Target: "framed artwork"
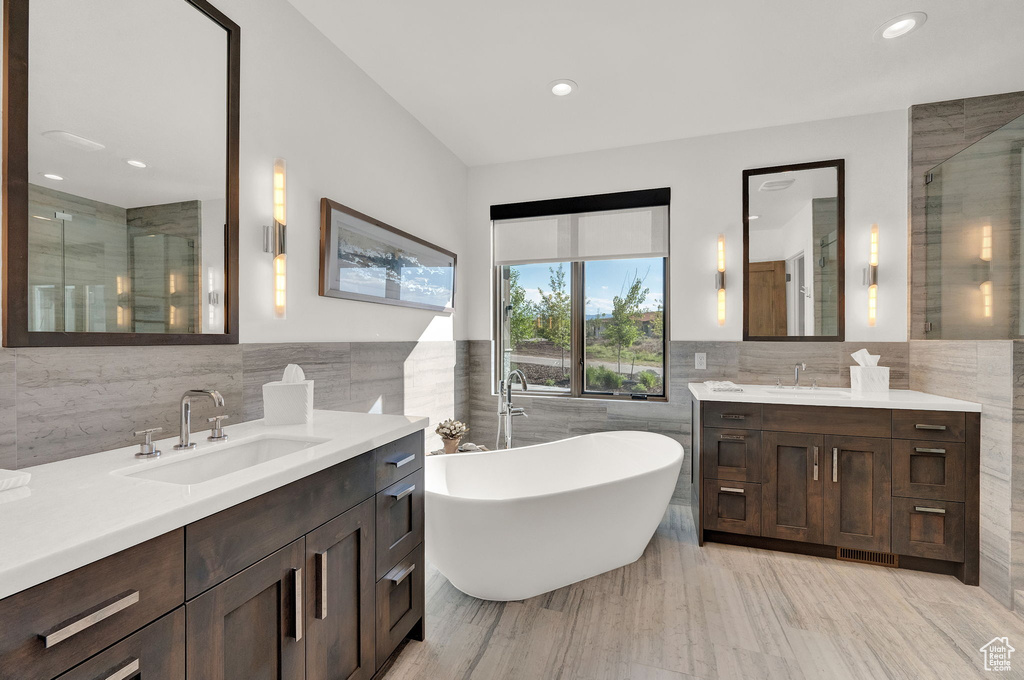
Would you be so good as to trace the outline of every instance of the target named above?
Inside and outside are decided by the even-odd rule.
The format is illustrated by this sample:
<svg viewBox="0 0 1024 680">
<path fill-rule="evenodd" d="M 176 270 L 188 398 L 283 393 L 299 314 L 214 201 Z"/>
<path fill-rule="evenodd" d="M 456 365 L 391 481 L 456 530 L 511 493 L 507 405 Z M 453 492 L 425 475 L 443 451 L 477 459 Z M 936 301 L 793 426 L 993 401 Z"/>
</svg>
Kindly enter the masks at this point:
<svg viewBox="0 0 1024 680">
<path fill-rule="evenodd" d="M 319 292 L 321 296 L 417 308 L 435 311 L 450 312 L 454 310 L 456 254 L 329 199 L 321 198 L 320 281 Z"/>
</svg>

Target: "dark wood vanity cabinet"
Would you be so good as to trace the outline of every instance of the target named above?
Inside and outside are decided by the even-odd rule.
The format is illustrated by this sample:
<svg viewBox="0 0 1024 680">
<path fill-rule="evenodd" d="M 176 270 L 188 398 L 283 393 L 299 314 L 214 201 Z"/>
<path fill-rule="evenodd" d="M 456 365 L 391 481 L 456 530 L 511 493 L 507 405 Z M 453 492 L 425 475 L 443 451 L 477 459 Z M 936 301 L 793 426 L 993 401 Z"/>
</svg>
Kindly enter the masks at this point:
<svg viewBox="0 0 1024 680">
<path fill-rule="evenodd" d="M 0 679 L 5 680 L 77 680 L 153 678 L 164 680 L 370 680 L 406 637 L 424 639 L 423 494 L 424 433 L 418 432 L 14 595 L 0 600 Z"/>
<path fill-rule="evenodd" d="M 953 574 L 972 586 L 978 584 L 980 417 L 975 413 L 714 402 L 693 402 L 693 505 L 700 541 L 715 540 L 822 555 L 845 556 L 840 549 L 851 551 L 850 558 Z"/>
</svg>

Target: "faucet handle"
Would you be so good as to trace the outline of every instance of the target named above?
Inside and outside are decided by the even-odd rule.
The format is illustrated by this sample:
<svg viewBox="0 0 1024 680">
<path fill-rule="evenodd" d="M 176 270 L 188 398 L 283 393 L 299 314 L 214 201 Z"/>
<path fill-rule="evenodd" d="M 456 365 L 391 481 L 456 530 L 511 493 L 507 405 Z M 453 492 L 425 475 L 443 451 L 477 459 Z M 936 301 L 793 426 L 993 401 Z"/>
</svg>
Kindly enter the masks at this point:
<svg viewBox="0 0 1024 680">
<path fill-rule="evenodd" d="M 228 435 L 224 433 L 222 421 L 231 417 L 226 414 L 209 417 L 207 421 L 214 424 L 214 425 L 207 439 L 210 441 L 222 441 L 227 439 Z"/>
<path fill-rule="evenodd" d="M 152 435 L 163 431 L 163 427 L 157 427 L 132 432 L 134 437 L 145 436 L 145 441 L 139 444 L 140 450 L 134 455 L 141 458 L 156 457 L 161 455 L 160 451 L 156 449 L 152 441 Z"/>
</svg>

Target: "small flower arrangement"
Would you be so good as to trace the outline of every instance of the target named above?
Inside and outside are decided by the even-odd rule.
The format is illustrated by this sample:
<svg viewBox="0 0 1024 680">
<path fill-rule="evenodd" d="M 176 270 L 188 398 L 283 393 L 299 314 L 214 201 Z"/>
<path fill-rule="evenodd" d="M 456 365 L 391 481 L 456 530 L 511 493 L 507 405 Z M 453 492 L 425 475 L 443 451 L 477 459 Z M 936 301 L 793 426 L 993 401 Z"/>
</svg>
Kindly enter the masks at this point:
<svg viewBox="0 0 1024 680">
<path fill-rule="evenodd" d="M 470 430 L 463 422 L 452 419 L 447 419 L 438 424 L 435 431 L 442 439 L 451 440 L 459 440 Z"/>
</svg>

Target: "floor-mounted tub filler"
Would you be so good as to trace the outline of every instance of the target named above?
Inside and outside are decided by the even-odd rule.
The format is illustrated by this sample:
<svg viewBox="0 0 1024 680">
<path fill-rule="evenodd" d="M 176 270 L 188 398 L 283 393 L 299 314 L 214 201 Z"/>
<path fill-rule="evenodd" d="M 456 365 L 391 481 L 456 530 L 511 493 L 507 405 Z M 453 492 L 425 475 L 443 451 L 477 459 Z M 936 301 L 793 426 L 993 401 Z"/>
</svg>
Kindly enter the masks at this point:
<svg viewBox="0 0 1024 680">
<path fill-rule="evenodd" d="M 551 443 L 492 452 L 439 455 L 426 458 L 426 558 L 460 591 L 480 599 L 506 601 L 529 598 L 625 565 L 639 559 L 661 521 L 676 484 L 684 453 L 681 444 L 665 436 L 646 432 L 610 432 L 584 435 Z"/>
</svg>

